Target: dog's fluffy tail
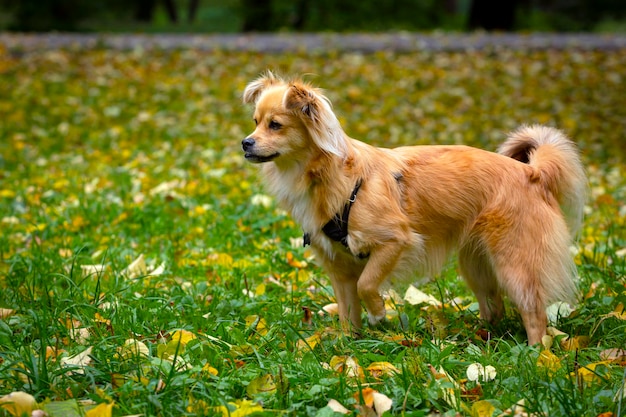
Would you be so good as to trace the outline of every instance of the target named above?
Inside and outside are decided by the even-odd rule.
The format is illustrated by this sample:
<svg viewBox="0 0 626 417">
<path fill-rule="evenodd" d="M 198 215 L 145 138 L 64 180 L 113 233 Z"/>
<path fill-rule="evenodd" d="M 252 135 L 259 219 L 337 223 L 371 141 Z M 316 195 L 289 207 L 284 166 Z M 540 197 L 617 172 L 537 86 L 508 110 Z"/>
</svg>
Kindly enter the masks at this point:
<svg viewBox="0 0 626 417">
<path fill-rule="evenodd" d="M 498 150 L 500 154 L 507 156 L 528 164 L 536 169 L 539 179 L 557 200 L 564 214 L 572 239 L 577 234 L 581 225 L 586 194 L 587 182 L 585 173 L 577 146 L 562 132 L 554 128 L 537 125 L 524 126 L 513 132 Z"/>
</svg>

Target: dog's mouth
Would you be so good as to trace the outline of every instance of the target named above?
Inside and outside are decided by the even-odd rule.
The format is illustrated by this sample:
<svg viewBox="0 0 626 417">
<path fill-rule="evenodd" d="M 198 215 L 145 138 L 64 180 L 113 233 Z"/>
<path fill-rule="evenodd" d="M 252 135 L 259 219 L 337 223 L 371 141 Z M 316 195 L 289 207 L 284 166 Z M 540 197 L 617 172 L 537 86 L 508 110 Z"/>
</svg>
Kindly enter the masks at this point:
<svg viewBox="0 0 626 417">
<path fill-rule="evenodd" d="M 276 158 L 280 155 L 278 152 L 270 155 L 264 156 L 266 155 L 260 155 L 249 152 L 246 152 L 244 156 L 245 156 L 245 159 L 253 163 L 262 163 L 271 161 Z"/>
</svg>

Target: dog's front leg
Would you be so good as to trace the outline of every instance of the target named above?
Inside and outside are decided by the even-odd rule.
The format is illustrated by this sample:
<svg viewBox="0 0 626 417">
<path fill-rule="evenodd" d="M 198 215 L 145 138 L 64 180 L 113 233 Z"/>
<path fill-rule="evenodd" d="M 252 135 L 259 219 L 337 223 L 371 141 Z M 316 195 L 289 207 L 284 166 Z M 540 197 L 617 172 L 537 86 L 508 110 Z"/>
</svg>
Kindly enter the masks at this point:
<svg viewBox="0 0 626 417">
<path fill-rule="evenodd" d="M 384 303 L 379 291 L 381 286 L 394 270 L 404 247 L 398 243 L 391 242 L 379 246 L 370 252 L 370 257 L 358 281 L 357 285 L 358 295 L 363 302 L 368 313 L 368 320 L 371 325 L 376 325 L 384 319 L 386 314 Z"/>
<path fill-rule="evenodd" d="M 338 312 L 343 331 L 348 334 L 351 333 L 358 333 L 362 326 L 361 315 L 361 306 L 357 291 L 357 282 L 356 278 L 336 275 L 331 275 L 331 281 L 338 306 Z"/>
</svg>

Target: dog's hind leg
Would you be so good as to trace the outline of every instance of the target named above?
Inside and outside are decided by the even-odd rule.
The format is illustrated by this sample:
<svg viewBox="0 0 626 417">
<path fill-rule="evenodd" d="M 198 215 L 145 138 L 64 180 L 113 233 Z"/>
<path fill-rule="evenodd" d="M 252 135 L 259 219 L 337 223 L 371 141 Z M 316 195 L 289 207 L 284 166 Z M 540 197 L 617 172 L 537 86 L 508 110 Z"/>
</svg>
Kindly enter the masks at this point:
<svg viewBox="0 0 626 417">
<path fill-rule="evenodd" d="M 459 265 L 462 275 L 477 298 L 479 304 L 480 318 L 490 323 L 496 323 L 503 317 L 504 311 L 504 305 L 501 290 L 498 284 L 496 275 L 490 262 L 485 253 L 470 246 L 466 245 L 459 250 Z"/>
<path fill-rule="evenodd" d="M 542 342 L 542 338 L 546 333 L 547 324 L 545 292 L 540 281 L 540 270 L 532 256 L 526 256 L 516 259 L 512 255 L 506 259 L 500 259 L 498 270 L 501 280 L 501 285 L 511 301 L 515 304 L 521 316 L 527 335 L 529 345 L 534 345 Z"/>
<path fill-rule="evenodd" d="M 547 323 L 547 316 L 544 307 L 537 307 L 533 309 L 524 309 L 520 307 L 519 311 L 522 318 L 527 335 L 529 345 L 534 345 L 542 342 L 543 337 L 546 333 Z"/>
</svg>

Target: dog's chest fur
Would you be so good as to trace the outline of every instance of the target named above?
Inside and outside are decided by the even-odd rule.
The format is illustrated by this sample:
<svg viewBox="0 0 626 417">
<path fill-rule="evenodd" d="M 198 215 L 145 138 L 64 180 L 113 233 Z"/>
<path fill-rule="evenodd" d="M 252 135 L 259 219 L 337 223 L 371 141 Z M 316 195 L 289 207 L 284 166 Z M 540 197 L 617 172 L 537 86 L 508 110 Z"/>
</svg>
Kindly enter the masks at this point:
<svg viewBox="0 0 626 417">
<path fill-rule="evenodd" d="M 348 253 L 348 249 L 340 242 L 333 241 L 322 229 L 338 214 L 342 213 L 354 188 L 354 184 L 350 185 L 350 180 L 337 175 L 333 184 L 325 184 L 319 181 L 320 175 L 314 170 L 306 170 L 295 166 L 290 169 L 279 168 L 274 164 L 263 165 L 263 172 L 268 190 L 277 198 L 279 205 L 289 211 L 294 220 L 302 227 L 303 232 L 309 235 L 313 247 L 322 250 L 328 259 L 334 259 L 337 252 Z"/>
</svg>

